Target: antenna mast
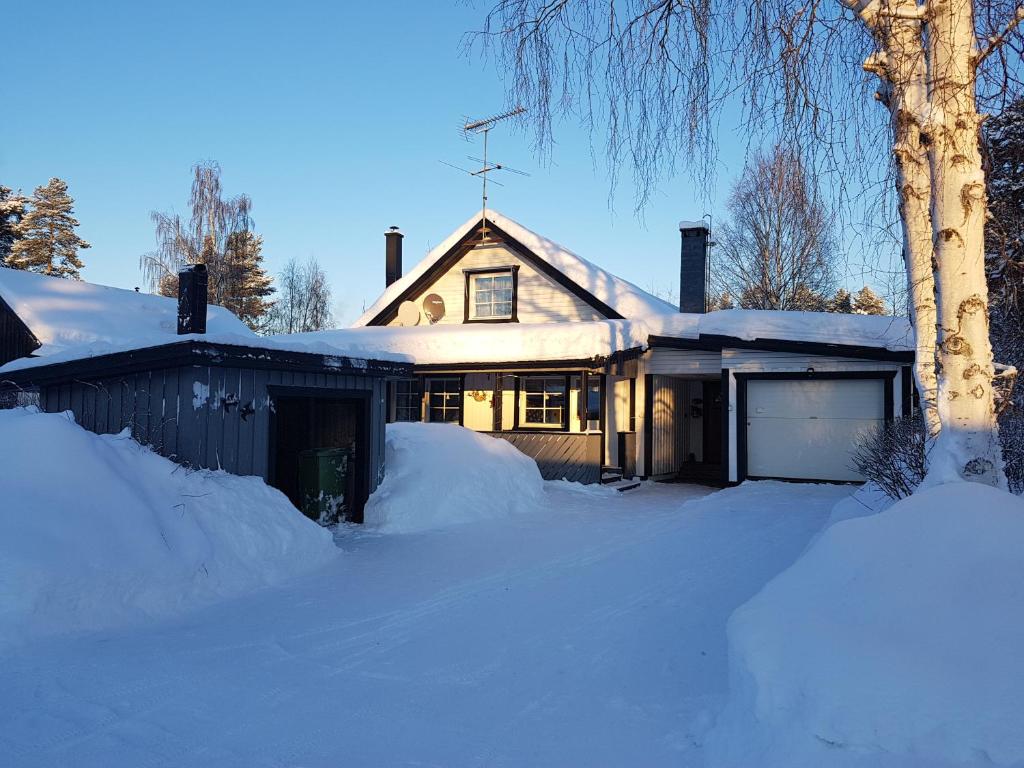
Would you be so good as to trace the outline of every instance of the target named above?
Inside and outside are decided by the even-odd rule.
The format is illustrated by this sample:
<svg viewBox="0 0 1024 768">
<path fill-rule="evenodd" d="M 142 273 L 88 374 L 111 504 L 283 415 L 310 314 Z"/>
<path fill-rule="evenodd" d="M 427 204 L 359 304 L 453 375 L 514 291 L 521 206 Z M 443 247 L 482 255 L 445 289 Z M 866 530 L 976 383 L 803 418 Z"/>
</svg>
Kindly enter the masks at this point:
<svg viewBox="0 0 1024 768">
<path fill-rule="evenodd" d="M 526 112 L 525 107 L 518 106 L 510 111 L 479 120 L 467 122 L 462 128 L 463 134 L 478 133 L 483 133 L 483 148 L 482 167 L 475 171 L 469 171 L 470 175 L 481 177 L 482 181 L 482 242 L 487 242 L 486 211 L 488 198 L 487 194 L 488 174 L 496 170 L 509 170 L 522 175 L 526 175 L 519 171 L 498 164 L 488 165 L 488 133 L 497 123 L 517 116 Z"/>
</svg>

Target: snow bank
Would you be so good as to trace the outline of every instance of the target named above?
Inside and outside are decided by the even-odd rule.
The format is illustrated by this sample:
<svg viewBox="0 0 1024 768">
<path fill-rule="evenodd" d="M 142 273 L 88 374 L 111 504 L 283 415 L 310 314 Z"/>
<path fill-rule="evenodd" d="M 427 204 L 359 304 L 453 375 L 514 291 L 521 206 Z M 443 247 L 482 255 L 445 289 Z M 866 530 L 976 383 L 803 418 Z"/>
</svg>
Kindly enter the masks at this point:
<svg viewBox="0 0 1024 768">
<path fill-rule="evenodd" d="M 414 532 L 488 519 L 507 517 L 534 507 L 541 502 L 543 482 L 535 462 L 502 439 L 489 437 L 455 425 L 422 423 L 394 423 L 387 426 L 385 479 L 368 501 L 364 513 L 365 524 L 387 532 Z"/>
<path fill-rule="evenodd" d="M 304 517 L 277 491 L 256 478 L 207 471 L 189 472 L 134 442 L 127 434 L 98 436 L 77 426 L 67 414 L 42 414 L 29 409 L 0 411 L 0 467 L 3 502 L 0 506 L 0 645 L 44 634 L 97 629 L 156 616 L 170 615 L 194 606 L 270 584 L 321 565 L 338 554 L 329 533 Z"/>
<path fill-rule="evenodd" d="M 978 484 L 957 483 L 922 491 L 876 515 L 847 520 L 830 527 L 802 558 L 731 616 L 729 628 L 732 699 L 706 743 L 708 764 L 715 766 L 1018 766 L 1024 764 L 1024 515 L 1024 500 Z"/>
</svg>

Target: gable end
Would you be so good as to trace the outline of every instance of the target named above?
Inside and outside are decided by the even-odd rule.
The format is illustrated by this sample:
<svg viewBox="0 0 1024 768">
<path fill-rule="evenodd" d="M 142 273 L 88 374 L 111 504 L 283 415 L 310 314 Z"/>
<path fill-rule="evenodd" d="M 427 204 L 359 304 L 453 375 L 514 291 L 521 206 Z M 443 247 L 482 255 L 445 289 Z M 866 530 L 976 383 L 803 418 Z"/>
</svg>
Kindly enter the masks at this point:
<svg viewBox="0 0 1024 768">
<path fill-rule="evenodd" d="M 439 277 L 451 269 L 476 246 L 481 232 L 481 223 L 476 224 L 441 258 L 429 269 L 412 283 L 387 306 L 365 325 L 370 326 L 388 325 L 397 315 L 398 308 L 402 302 L 420 294 Z M 622 315 L 544 260 L 540 258 L 532 251 L 488 219 L 487 224 L 488 231 L 525 262 L 591 307 L 607 319 L 623 319 Z"/>
<path fill-rule="evenodd" d="M 0 296 L 0 366 L 14 360 L 29 356 L 42 345 L 25 323 Z"/>
</svg>

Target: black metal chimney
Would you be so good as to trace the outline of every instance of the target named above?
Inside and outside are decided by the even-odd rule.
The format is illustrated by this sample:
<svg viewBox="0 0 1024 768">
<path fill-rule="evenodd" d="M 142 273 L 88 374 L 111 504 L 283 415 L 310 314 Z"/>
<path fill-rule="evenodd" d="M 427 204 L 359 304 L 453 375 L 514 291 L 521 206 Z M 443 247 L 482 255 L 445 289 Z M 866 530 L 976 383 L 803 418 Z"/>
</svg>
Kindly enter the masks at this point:
<svg viewBox="0 0 1024 768">
<path fill-rule="evenodd" d="M 178 274 L 178 311 L 177 334 L 206 334 L 208 275 L 206 264 L 196 264 L 181 269 Z"/>
<path fill-rule="evenodd" d="M 397 226 L 393 226 L 385 233 L 386 243 L 386 287 L 392 284 L 402 277 L 402 247 L 403 235 Z"/>
<path fill-rule="evenodd" d="M 679 310 L 684 313 L 703 313 L 707 311 L 707 257 L 709 238 L 709 229 L 705 221 L 681 221 L 679 225 L 681 236 L 681 246 Z"/>
</svg>

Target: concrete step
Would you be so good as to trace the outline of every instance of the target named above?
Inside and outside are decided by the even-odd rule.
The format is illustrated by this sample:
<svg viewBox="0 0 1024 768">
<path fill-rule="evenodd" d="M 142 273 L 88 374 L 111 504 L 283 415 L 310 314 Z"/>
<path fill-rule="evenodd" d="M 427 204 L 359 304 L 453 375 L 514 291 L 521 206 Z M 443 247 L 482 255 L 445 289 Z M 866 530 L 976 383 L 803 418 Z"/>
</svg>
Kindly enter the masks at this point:
<svg viewBox="0 0 1024 768">
<path fill-rule="evenodd" d="M 637 488 L 641 485 L 641 481 L 636 479 L 621 479 L 617 481 L 605 483 L 606 486 L 614 489 L 620 492 L 628 491 Z"/>
</svg>

